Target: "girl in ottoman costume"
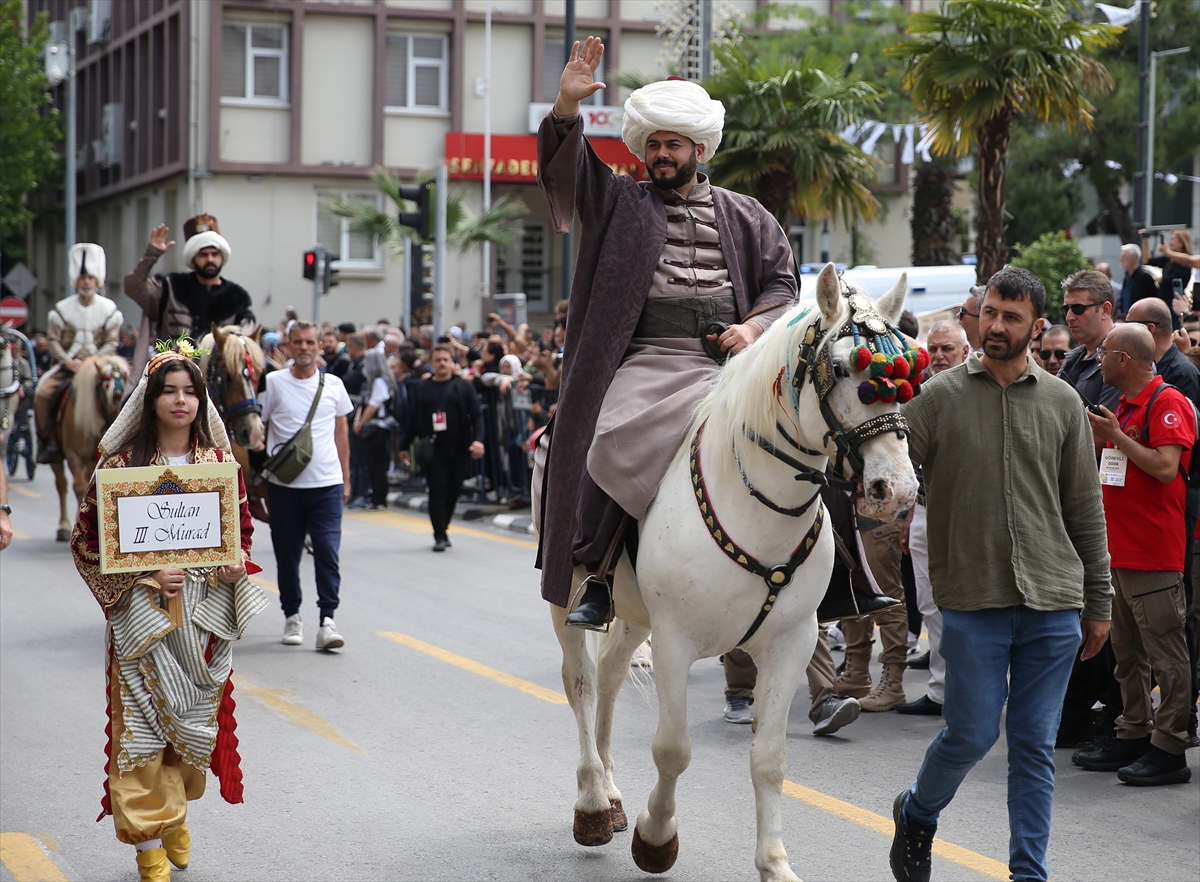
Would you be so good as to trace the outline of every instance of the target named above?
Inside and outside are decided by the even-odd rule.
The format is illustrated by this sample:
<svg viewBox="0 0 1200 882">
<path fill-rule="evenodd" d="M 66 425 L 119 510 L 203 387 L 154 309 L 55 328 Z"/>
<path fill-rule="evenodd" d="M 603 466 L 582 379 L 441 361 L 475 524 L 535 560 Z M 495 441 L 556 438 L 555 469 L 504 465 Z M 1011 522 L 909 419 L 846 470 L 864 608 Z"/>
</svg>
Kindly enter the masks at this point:
<svg viewBox="0 0 1200 882">
<path fill-rule="evenodd" d="M 109 712 L 108 773 L 100 817 L 112 813 L 118 840 L 136 846 L 140 880 L 170 880 L 170 866 L 187 867 L 190 857 L 190 837 L 186 823 L 187 802 L 203 795 L 209 766 L 220 780 L 222 798 L 231 803 L 243 802 L 232 695 L 232 641 L 240 638 L 250 619 L 268 606 L 264 594 L 245 575 L 259 570 L 249 560 L 252 529 L 244 484 L 238 474 L 242 564 L 217 568 L 166 568 L 151 572 L 101 574 L 95 478 L 89 487 L 70 541 L 77 568 L 106 613 Z M 224 427 L 210 401 L 191 346 L 183 337 L 150 360 L 140 382 L 100 445 L 100 468 L 229 462 L 233 459 Z M 178 628 L 162 606 L 179 604 Z"/>
</svg>

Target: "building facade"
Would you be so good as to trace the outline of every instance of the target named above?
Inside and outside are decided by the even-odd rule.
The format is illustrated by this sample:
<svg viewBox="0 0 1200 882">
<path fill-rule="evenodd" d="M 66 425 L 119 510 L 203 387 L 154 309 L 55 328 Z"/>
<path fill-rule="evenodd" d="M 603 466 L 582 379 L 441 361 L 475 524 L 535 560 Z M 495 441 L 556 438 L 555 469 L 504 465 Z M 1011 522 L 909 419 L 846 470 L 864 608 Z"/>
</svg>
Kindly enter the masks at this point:
<svg viewBox="0 0 1200 882">
<path fill-rule="evenodd" d="M 233 250 L 225 275 L 250 291 L 260 321 L 274 325 L 291 305 L 302 318 L 312 315 L 313 285 L 302 278 L 302 252 L 318 244 L 337 255 L 340 285 L 318 304 L 321 320 L 397 323 L 404 300 L 405 280 L 400 259 L 326 210 L 328 198 L 358 194 L 389 209 L 368 179 L 373 168 L 384 166 L 408 182 L 423 179 L 445 161 L 453 190 L 473 211 L 481 208 L 485 94 L 485 0 L 27 0 L 30 16 L 45 11 L 51 21 L 69 21 L 71 8 L 87 8 L 87 25 L 74 35 L 77 60 L 78 240 L 99 242 L 108 252 L 108 291 L 135 325 L 140 314 L 121 292 L 121 280 L 140 258 L 152 229 L 162 222 L 181 240 L 183 220 L 202 211 L 215 215 Z M 519 241 L 493 251 L 490 291 L 485 291 L 480 252 L 448 253 L 444 321 L 475 328 L 491 309 L 490 294 L 524 292 L 532 318 L 550 313 L 564 290 L 562 238 L 553 233 L 536 182 L 534 129 L 556 91 L 564 53 L 566 0 L 492 0 L 491 107 L 493 198 L 508 193 L 528 206 Z M 621 142 L 614 113 L 628 94 L 612 78 L 617 71 L 661 78 L 661 5 L 653 0 L 575 0 L 576 35 L 600 35 L 607 45 L 601 75 L 609 84 L 588 105 L 588 130 L 599 153 L 620 172 L 642 172 Z M 879 189 L 887 210 L 879 223 L 863 229 L 878 265 L 908 263 L 908 169 L 897 165 Z M 45 327 L 45 314 L 63 290 L 64 261 L 61 226 L 40 222 L 29 239 L 31 262 L 41 284 L 32 305 L 34 327 Z M 822 246 L 819 224 L 792 230 L 800 262 L 818 260 Z M 829 254 L 842 261 L 851 258 L 850 232 L 830 227 Z M 161 272 L 181 270 L 181 243 L 158 262 Z M 751 14 L 763 0 L 723 0 L 725 6 Z M 810 0 L 816 12 L 836 12 L 839 0 Z"/>
</svg>

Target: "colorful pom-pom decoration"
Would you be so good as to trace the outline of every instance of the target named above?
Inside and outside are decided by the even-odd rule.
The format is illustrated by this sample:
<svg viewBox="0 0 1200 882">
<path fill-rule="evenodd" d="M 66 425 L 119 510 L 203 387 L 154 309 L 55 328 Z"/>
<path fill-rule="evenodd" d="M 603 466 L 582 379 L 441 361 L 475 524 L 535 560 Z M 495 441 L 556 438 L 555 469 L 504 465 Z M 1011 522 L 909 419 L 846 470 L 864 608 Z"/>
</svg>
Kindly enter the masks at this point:
<svg viewBox="0 0 1200 882">
<path fill-rule="evenodd" d="M 897 399 L 902 403 L 906 403 L 912 399 L 914 395 L 914 389 L 911 383 L 906 380 L 902 380 L 897 384 Z"/>
<path fill-rule="evenodd" d="M 870 404 L 875 402 L 877 397 L 877 387 L 874 381 L 868 380 L 860 383 L 858 387 L 858 397 L 863 404 Z"/>
<path fill-rule="evenodd" d="M 865 346 L 857 346 L 852 354 L 852 358 L 855 370 L 860 371 L 866 370 L 871 365 L 872 359 L 872 352 Z"/>
<path fill-rule="evenodd" d="M 879 401 L 889 402 L 895 400 L 897 393 L 897 386 L 888 379 L 880 381 L 879 396 Z"/>
<path fill-rule="evenodd" d="M 929 365 L 929 352 L 922 346 L 917 353 L 916 366 L 918 371 L 924 371 Z"/>
<path fill-rule="evenodd" d="M 893 371 L 892 375 L 894 379 L 903 380 L 909 376 L 910 372 L 910 366 L 906 357 L 901 355 L 896 357 L 893 361 Z"/>
<path fill-rule="evenodd" d="M 877 378 L 886 376 L 889 372 L 890 362 L 886 355 L 882 353 L 875 353 L 871 358 L 870 373 L 871 377 Z"/>
</svg>

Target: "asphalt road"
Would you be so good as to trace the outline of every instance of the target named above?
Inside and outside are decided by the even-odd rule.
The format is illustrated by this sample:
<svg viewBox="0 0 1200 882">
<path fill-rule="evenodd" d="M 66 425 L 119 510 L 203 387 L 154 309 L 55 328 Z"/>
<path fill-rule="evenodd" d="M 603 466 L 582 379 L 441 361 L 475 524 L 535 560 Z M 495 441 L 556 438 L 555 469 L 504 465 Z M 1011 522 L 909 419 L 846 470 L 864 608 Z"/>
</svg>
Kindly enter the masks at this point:
<svg viewBox="0 0 1200 882">
<path fill-rule="evenodd" d="M 193 840 L 192 867 L 176 876 L 185 880 L 367 879 L 634 880 L 648 878 L 631 863 L 628 832 L 598 850 L 580 848 L 570 837 L 577 751 L 574 721 L 561 692 L 559 652 L 532 568 L 534 545 L 524 536 L 455 524 L 449 553 L 432 555 L 429 524 L 419 515 L 393 512 L 349 515 L 342 544 L 342 606 L 336 619 L 348 645 L 336 655 L 315 652 L 316 612 L 310 563 L 306 565 L 305 646 L 281 646 L 282 616 L 276 605 L 256 619 L 234 653 L 245 804 L 225 805 L 214 787 L 188 811 Z M 95 824 L 104 776 L 103 615 L 75 571 L 66 545 L 53 541 L 56 508 L 50 474 L 43 467 L 34 483 L 10 483 L 17 538 L 0 562 L 0 879 L 135 880 L 133 850 L 116 842 L 110 818 Z M 794 870 L 806 880 L 887 880 L 891 800 L 911 780 L 941 719 L 866 714 L 835 738 L 813 739 L 803 691 L 792 706 L 784 838 Z M 1050 860 L 1054 880 L 1200 880 L 1200 774 L 1184 787 L 1141 789 L 1122 786 L 1113 775 L 1080 771 L 1061 750 Z M 754 879 L 754 809 L 748 762 L 749 728 L 723 722 L 723 674 L 716 660 L 703 660 L 692 670 L 689 713 L 695 752 L 679 787 L 680 857 L 667 879 Z M 1003 736 L 943 815 L 933 879 L 1007 879 L 1006 763 Z M 642 809 L 655 777 L 650 748 L 656 717 L 654 701 L 627 685 L 620 699 L 615 742 L 618 781 L 631 822 Z M 274 566 L 265 526 L 255 541 L 264 586 L 273 589 Z M 909 672 L 905 685 L 910 699 L 923 695 L 924 672 Z"/>
</svg>

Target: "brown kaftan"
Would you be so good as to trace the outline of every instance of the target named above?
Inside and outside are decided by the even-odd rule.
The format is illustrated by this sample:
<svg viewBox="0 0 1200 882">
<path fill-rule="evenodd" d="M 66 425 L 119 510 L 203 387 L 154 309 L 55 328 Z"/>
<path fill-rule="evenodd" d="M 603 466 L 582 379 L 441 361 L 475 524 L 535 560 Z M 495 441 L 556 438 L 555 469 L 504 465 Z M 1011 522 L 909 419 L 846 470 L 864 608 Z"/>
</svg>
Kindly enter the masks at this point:
<svg viewBox="0 0 1200 882">
<path fill-rule="evenodd" d="M 539 178 L 556 231 L 568 231 L 577 208 L 582 226 L 569 311 L 558 409 L 555 418 L 546 476 L 546 501 L 541 528 L 542 595 L 559 606 L 567 605 L 573 567 L 572 544 L 577 531 L 579 496 L 604 399 L 623 360 L 637 358 L 632 336 L 654 282 L 667 238 L 667 207 L 654 185 L 616 174 L 596 156 L 583 137 L 581 118 L 547 116 L 538 132 Z M 716 187 L 710 188 L 722 253 L 741 322 L 791 304 L 798 293 L 790 248 L 778 222 L 754 199 Z M 662 386 L 661 402 L 679 393 Z M 679 443 L 675 443 L 665 458 L 668 464 Z M 648 438 L 644 426 L 638 432 L 644 443 Z M 679 366 L 672 351 L 671 372 Z M 652 498 L 661 474 L 648 494 Z"/>
</svg>

